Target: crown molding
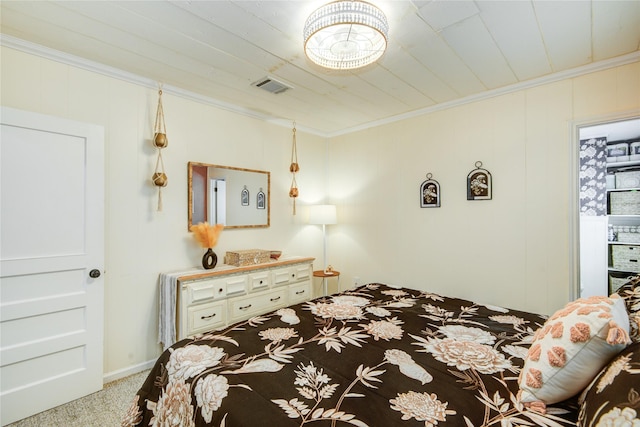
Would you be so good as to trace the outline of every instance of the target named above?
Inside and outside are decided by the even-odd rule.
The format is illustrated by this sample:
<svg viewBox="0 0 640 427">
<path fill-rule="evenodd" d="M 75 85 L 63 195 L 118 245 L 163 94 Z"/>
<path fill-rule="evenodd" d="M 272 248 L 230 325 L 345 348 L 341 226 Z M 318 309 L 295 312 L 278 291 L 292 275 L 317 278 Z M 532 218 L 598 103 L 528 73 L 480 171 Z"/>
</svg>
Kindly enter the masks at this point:
<svg viewBox="0 0 640 427">
<path fill-rule="evenodd" d="M 4 34 L 0 34 L 0 45 L 26 53 L 102 75 L 154 90 L 158 88 L 159 82 L 139 75 L 83 58 Z M 181 97 L 192 101 L 211 106 L 273 124 L 289 128 L 291 127 L 291 121 L 264 114 L 244 108 L 234 104 L 228 103 L 171 85 L 162 84 L 163 93 Z M 315 129 L 297 125 L 297 130 L 323 137 L 328 136 L 324 133 Z"/>
<path fill-rule="evenodd" d="M 496 89 L 491 90 L 421 109 L 329 133 L 316 129 L 297 126 L 298 130 L 325 138 L 331 138 L 364 130 L 471 103 L 559 81 L 640 61 L 640 50 L 632 53 L 570 69 Z M 5 34 L 0 34 L 0 44 L 3 46 L 96 73 L 152 89 L 157 89 L 159 83 L 150 79 L 93 61 L 62 52 Z M 162 85 L 163 92 L 197 102 L 284 127 L 291 127 L 291 122 L 285 119 L 267 115 L 170 85 Z"/>
<path fill-rule="evenodd" d="M 554 73 L 541 77 L 517 83 L 507 86 L 483 92 L 451 101 L 438 104 L 425 108 L 367 123 L 362 125 L 327 134 L 329 138 L 367 129 L 443 110 L 515 92 L 564 80 L 608 69 L 633 63 L 640 61 L 640 51 L 636 51 L 628 54 L 559 72 Z"/>
</svg>

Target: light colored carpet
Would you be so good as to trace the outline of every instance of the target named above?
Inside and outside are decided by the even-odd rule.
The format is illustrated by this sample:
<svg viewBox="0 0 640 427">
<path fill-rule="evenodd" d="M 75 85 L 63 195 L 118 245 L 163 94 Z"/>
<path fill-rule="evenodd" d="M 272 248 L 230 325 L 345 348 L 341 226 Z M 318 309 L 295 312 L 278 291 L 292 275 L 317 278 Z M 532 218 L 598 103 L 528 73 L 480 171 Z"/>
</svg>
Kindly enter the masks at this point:
<svg viewBox="0 0 640 427">
<path fill-rule="evenodd" d="M 119 380 L 106 384 L 102 390 L 66 404 L 38 414 L 9 425 L 6 427 L 91 427 L 95 426 L 106 427 L 120 427 L 121 419 L 129 407 L 136 393 L 148 375 L 149 369 Z"/>
</svg>

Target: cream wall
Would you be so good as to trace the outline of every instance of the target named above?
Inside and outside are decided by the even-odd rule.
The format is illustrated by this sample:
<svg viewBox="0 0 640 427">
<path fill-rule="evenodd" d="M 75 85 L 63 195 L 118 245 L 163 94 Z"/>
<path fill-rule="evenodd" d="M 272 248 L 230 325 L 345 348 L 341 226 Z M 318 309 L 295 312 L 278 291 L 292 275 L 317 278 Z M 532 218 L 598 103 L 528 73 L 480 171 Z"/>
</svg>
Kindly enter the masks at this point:
<svg viewBox="0 0 640 427">
<path fill-rule="evenodd" d="M 157 189 L 149 182 L 155 168 L 156 152 L 150 142 L 157 103 L 157 90 L 147 88 L 8 48 L 1 49 L 1 105 L 101 125 L 105 130 L 106 197 L 105 298 L 105 336 L 104 371 L 107 378 L 116 378 L 156 358 L 161 349 L 157 342 L 158 272 L 188 268 L 199 264 L 203 253 L 187 231 L 187 161 L 195 161 L 271 171 L 271 228 L 223 231 L 216 249 L 221 261 L 226 250 L 255 248 L 281 249 L 284 254 L 311 256 L 322 259 L 322 236 L 320 227 L 304 224 L 305 203 L 316 203 L 324 197 L 323 163 L 326 150 L 326 140 L 297 130 L 298 156 L 301 169 L 297 177 L 300 192 L 298 216 L 292 217 L 292 203 L 288 195 L 291 178 L 289 171 L 292 136 L 291 128 L 278 126 L 175 96 L 162 95 L 169 143 L 163 154 L 169 185 L 163 189 L 163 212 L 157 212 Z"/>
<path fill-rule="evenodd" d="M 334 138 L 330 140 L 329 191 L 332 201 L 338 205 L 339 225 L 331 226 L 328 245 L 329 261 L 344 273 L 342 283 L 352 284 L 357 276 L 362 282 L 381 281 L 542 313 L 551 313 L 570 299 L 572 192 L 571 162 L 572 128 L 576 122 L 640 109 L 640 62 L 529 89 Z M 493 176 L 493 201 L 466 201 L 466 176 L 480 160 Z M 430 172 L 441 187 L 442 208 L 419 208 L 419 186 Z"/>
<path fill-rule="evenodd" d="M 169 145 L 163 154 L 170 185 L 163 190 L 164 211 L 156 212 L 157 192 L 150 182 L 157 154 L 150 144 L 158 91 L 8 48 L 1 47 L 1 105 L 102 125 L 105 129 L 106 170 L 105 376 L 112 378 L 135 369 L 156 358 L 161 350 L 157 342 L 157 273 L 197 265 L 202 253 L 186 230 L 186 163 L 196 161 L 271 171 L 271 228 L 224 231 L 216 252 L 254 247 L 280 249 L 289 254 L 314 256 L 322 264 L 321 228 L 304 224 L 305 205 L 329 200 L 338 204 L 338 225 L 328 226 L 328 261 L 341 272 L 340 288 L 350 287 L 358 276 L 361 282 L 381 281 L 523 309 L 549 313 L 569 299 L 570 268 L 571 121 L 640 109 L 640 64 L 636 63 L 497 97 L 330 139 L 327 146 L 331 162 L 325 162 L 327 140 L 297 130 L 300 172 L 297 178 L 301 193 L 298 216 L 292 217 L 289 194 L 291 130 L 176 96 L 163 96 Z M 466 177 L 479 159 L 493 175 L 493 201 L 466 201 Z M 420 209 L 419 186 L 429 171 L 442 187 L 442 208 Z"/>
</svg>

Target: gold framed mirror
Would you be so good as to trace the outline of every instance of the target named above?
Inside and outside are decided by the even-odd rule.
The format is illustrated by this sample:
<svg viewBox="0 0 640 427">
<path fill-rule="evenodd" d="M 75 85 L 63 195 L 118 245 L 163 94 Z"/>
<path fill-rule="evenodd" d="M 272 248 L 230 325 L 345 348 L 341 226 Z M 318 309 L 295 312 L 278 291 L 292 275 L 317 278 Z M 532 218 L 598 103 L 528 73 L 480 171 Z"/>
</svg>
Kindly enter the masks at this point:
<svg viewBox="0 0 640 427">
<path fill-rule="evenodd" d="M 257 170 L 195 162 L 188 162 L 188 230 L 194 224 L 206 221 L 211 224 L 225 224 L 225 229 L 244 228 L 270 227 L 270 172 Z"/>
</svg>

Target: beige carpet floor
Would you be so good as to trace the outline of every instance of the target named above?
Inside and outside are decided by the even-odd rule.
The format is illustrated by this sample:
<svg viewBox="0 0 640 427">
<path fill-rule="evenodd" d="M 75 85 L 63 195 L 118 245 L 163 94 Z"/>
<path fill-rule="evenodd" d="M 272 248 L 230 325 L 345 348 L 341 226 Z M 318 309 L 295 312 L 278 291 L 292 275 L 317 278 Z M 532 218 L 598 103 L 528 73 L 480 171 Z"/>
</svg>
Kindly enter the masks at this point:
<svg viewBox="0 0 640 427">
<path fill-rule="evenodd" d="M 118 427 L 125 413 L 129 407 L 136 393 L 144 381 L 150 370 L 146 370 L 119 380 L 106 384 L 102 390 L 66 404 L 38 414 L 9 425 L 6 427 L 91 427 L 95 426 L 106 427 Z"/>
</svg>

